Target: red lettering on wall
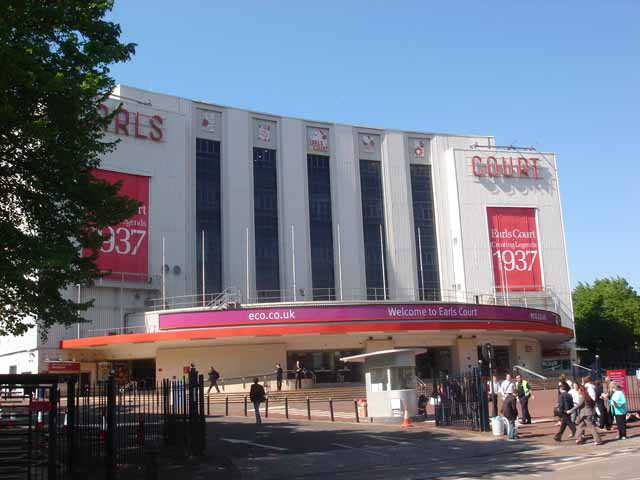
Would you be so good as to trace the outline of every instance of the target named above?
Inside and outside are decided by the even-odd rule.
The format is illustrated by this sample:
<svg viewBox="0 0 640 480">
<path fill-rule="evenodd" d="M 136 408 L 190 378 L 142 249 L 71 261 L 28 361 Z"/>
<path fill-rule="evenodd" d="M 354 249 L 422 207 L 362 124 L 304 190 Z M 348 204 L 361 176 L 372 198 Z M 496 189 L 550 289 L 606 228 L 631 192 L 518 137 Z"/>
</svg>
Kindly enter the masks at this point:
<svg viewBox="0 0 640 480">
<path fill-rule="evenodd" d="M 518 178 L 541 179 L 540 173 L 538 165 L 539 158 L 533 157 L 529 158 L 523 157 L 501 157 L 501 162 L 493 155 L 489 156 L 485 159 L 478 155 L 476 155 L 471 158 L 471 164 L 472 174 L 477 177 L 483 177 L 487 176 L 493 178 L 499 177 L 512 178 Z"/>
<path fill-rule="evenodd" d="M 105 118 L 109 113 L 109 110 L 106 104 L 101 103 L 100 105 L 99 103 L 99 108 L 103 113 Z"/>
<path fill-rule="evenodd" d="M 509 167 L 507 170 L 507 165 L 506 158 L 502 156 L 502 173 L 504 177 L 513 177 L 514 175 L 514 170 L 513 161 L 512 157 L 509 157 Z"/>
<path fill-rule="evenodd" d="M 149 138 L 154 141 L 159 142 L 163 139 L 163 131 L 162 129 L 163 121 L 161 117 L 157 115 L 153 115 L 149 120 L 149 125 L 152 130 L 149 134 Z"/>
<path fill-rule="evenodd" d="M 136 111 L 135 116 L 134 124 L 135 130 L 135 137 L 138 138 L 142 139 L 146 139 L 148 137 L 145 135 L 140 133 L 140 113 Z"/>
<path fill-rule="evenodd" d="M 489 177 L 494 177 L 498 176 L 498 165 L 497 160 L 494 156 L 489 156 L 487 159 L 486 163 L 487 167 L 487 173 Z"/>
<path fill-rule="evenodd" d="M 476 176 L 480 177 L 484 175 L 482 171 L 480 170 L 479 165 L 482 165 L 482 161 L 481 157 L 475 155 L 472 159 L 472 171 L 474 176 Z"/>
<path fill-rule="evenodd" d="M 126 136 L 130 135 L 128 129 L 129 123 L 129 112 L 125 109 L 121 109 L 115 116 L 115 133 L 118 134 L 120 133 L 121 128 Z"/>
<path fill-rule="evenodd" d="M 538 171 L 537 164 L 538 158 L 529 158 L 529 160 L 532 164 L 533 176 L 533 178 L 537 179 L 541 177 L 538 176 Z"/>
<path fill-rule="evenodd" d="M 522 157 L 518 157 L 518 168 L 519 176 L 524 176 L 528 177 L 529 175 L 528 166 L 528 162 L 526 158 Z"/>
</svg>

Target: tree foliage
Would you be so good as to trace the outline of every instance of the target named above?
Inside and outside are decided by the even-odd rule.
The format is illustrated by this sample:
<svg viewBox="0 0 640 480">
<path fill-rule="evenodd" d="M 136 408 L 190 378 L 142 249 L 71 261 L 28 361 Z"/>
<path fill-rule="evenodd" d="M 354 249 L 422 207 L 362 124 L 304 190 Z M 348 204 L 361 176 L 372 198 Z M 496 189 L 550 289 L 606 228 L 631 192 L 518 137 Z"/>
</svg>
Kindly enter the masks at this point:
<svg viewBox="0 0 640 480">
<path fill-rule="evenodd" d="M 81 252 L 83 247 L 96 251 L 104 239 L 99 232 L 106 226 L 115 224 L 133 215 L 138 205 L 131 199 L 116 196 L 120 185 L 113 186 L 92 177 L 90 171 L 98 166 L 101 156 L 113 149 L 115 144 L 103 141 L 104 131 L 111 118 L 100 116 L 98 106 L 114 87 L 114 81 L 109 75 L 109 64 L 127 61 L 134 52 L 134 45 L 120 42 L 120 26 L 103 18 L 114 7 L 111 0 L 76 0 L 54 1 L 32 0 L 3 0 L 0 21 L 0 166 L 0 334 L 22 334 L 36 321 L 45 328 L 55 323 L 69 324 L 81 321 L 81 312 L 89 307 L 90 303 L 77 304 L 64 297 L 63 290 L 71 285 L 86 285 L 101 274 L 95 266 L 95 255 L 83 258 Z"/>
<path fill-rule="evenodd" d="M 640 297 L 624 278 L 605 278 L 595 280 L 593 284 L 579 283 L 573 293 L 573 300 L 577 342 L 579 346 L 587 348 L 591 354 L 599 353 L 602 357 L 612 356 L 637 349 L 637 345 L 640 338 Z"/>
</svg>

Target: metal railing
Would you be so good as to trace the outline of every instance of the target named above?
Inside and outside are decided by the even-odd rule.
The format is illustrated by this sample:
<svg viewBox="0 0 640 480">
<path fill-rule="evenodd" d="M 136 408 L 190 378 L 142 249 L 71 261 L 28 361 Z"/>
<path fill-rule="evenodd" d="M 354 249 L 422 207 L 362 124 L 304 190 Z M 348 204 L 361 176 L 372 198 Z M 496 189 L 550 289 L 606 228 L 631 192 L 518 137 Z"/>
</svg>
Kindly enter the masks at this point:
<svg viewBox="0 0 640 480">
<path fill-rule="evenodd" d="M 471 292 L 459 290 L 433 289 L 385 289 L 381 288 L 349 289 L 296 289 L 266 290 L 253 292 L 248 296 L 236 288 L 229 288 L 220 293 L 200 294 L 151 299 L 147 303 L 147 310 L 157 310 L 203 308 L 218 310 L 235 307 L 241 303 L 247 305 L 293 303 L 314 303 L 318 304 L 340 302 L 429 302 L 438 303 L 443 302 L 536 308 L 559 313 L 559 303 L 557 295 L 549 288 L 539 291 L 532 291 L 525 287 L 521 291 L 504 293 L 499 291 L 483 292 Z"/>
<path fill-rule="evenodd" d="M 241 298 L 238 288 L 230 287 L 219 293 L 209 293 L 193 295 L 154 298 L 147 301 L 147 311 L 175 309 L 207 308 L 214 310 L 222 310 L 239 305 Z"/>
<path fill-rule="evenodd" d="M 548 378 L 536 372 L 519 365 L 514 365 L 513 369 L 516 370 L 521 370 L 542 380 L 547 380 Z"/>
<path fill-rule="evenodd" d="M 264 382 L 276 380 L 276 372 L 269 372 L 267 373 L 262 373 L 231 377 L 222 377 L 217 380 L 218 386 L 223 387 L 233 385 L 238 385 L 242 384 L 244 385 L 253 383 L 253 379 L 257 378 Z M 317 377 L 313 370 L 306 370 L 305 378 L 307 374 L 311 377 L 314 385 L 317 383 Z M 290 378 L 289 374 L 296 374 L 295 370 L 283 370 L 284 379 Z"/>
<path fill-rule="evenodd" d="M 158 330 L 156 327 L 151 325 L 135 325 L 137 326 L 116 327 L 96 329 L 88 329 L 84 335 L 85 337 L 102 336 L 121 335 L 139 333 L 152 333 Z"/>
</svg>

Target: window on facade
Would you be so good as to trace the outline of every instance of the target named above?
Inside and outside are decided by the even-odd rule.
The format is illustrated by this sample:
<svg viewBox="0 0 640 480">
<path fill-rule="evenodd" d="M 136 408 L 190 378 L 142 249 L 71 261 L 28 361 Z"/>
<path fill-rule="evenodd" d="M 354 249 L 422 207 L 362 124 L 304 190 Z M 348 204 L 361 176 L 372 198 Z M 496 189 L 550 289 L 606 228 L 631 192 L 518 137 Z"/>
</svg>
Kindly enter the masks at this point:
<svg viewBox="0 0 640 480">
<path fill-rule="evenodd" d="M 313 296 L 314 300 L 335 300 L 335 286 L 333 252 L 332 216 L 331 205 L 330 166 L 330 156 L 307 155 L 309 203 L 309 221 L 311 249 Z"/>
<path fill-rule="evenodd" d="M 256 288 L 259 301 L 280 301 L 279 249 L 278 236 L 278 210 L 276 150 L 260 148 L 253 148 L 254 203 Z"/>
<path fill-rule="evenodd" d="M 440 284 L 437 257 L 437 247 L 434 217 L 431 165 L 413 164 L 410 166 L 414 220 L 414 228 L 418 284 L 421 300 L 432 301 L 439 301 L 441 297 L 440 292 Z"/>
<path fill-rule="evenodd" d="M 382 251 L 386 250 L 385 240 L 383 192 L 381 162 L 369 160 L 360 160 L 360 174 L 364 245 L 367 298 L 371 300 L 380 300 L 385 299 L 385 294 L 387 289 Z"/>
<path fill-rule="evenodd" d="M 196 231 L 197 285 L 199 293 L 217 293 L 222 291 L 222 260 L 221 237 L 221 192 L 220 169 L 220 142 L 206 139 L 196 138 Z M 204 287 L 202 277 L 203 259 L 203 231 L 204 233 Z"/>
</svg>

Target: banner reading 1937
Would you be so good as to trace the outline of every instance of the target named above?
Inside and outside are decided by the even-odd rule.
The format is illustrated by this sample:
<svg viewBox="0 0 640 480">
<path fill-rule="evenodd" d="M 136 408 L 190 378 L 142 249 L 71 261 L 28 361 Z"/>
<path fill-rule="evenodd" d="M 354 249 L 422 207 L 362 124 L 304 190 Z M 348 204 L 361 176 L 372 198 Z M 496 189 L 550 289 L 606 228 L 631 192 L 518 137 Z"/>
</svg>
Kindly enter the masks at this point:
<svg viewBox="0 0 640 480">
<path fill-rule="evenodd" d="M 109 236 L 108 240 L 104 241 L 99 251 L 96 263 L 100 270 L 113 272 L 105 278 L 116 280 L 122 280 L 132 282 L 145 282 L 148 277 L 148 246 L 149 212 L 149 177 L 103 170 L 94 170 L 92 173 L 94 177 L 111 183 L 122 182 L 119 194 L 135 199 L 141 203 L 137 213 L 130 218 L 117 225 L 107 227 L 103 233 Z"/>
<path fill-rule="evenodd" d="M 489 235 L 495 285 L 497 291 L 540 291 L 543 287 L 539 254 L 539 246 L 536 222 L 536 213 L 534 208 L 499 207 L 487 207 Z"/>
</svg>

